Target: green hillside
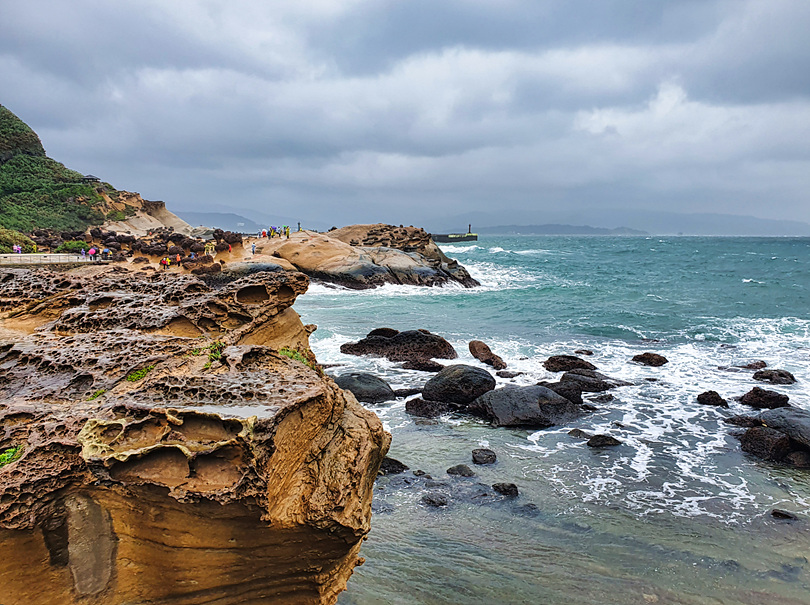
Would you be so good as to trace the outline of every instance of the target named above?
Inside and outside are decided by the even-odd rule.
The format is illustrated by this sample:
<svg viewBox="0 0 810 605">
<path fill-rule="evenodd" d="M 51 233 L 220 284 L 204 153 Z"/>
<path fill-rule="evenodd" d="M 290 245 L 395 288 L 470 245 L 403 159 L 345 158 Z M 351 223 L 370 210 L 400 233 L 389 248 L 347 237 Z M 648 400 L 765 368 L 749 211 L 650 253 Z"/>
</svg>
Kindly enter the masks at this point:
<svg viewBox="0 0 810 605">
<path fill-rule="evenodd" d="M 82 175 L 47 157 L 39 137 L 31 128 L 5 107 L 0 104 L 0 227 L 25 232 L 40 228 L 63 230 L 80 230 L 103 222 L 104 216 L 96 207 L 104 201 L 96 191 L 97 184 L 81 183 Z"/>
</svg>

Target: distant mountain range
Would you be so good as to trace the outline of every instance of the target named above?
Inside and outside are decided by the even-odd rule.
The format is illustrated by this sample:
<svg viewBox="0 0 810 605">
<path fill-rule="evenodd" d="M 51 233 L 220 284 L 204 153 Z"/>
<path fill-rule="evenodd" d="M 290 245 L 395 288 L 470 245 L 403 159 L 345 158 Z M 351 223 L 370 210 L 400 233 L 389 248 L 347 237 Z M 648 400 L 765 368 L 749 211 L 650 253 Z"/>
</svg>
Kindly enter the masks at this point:
<svg viewBox="0 0 810 605">
<path fill-rule="evenodd" d="M 618 229 L 631 235 L 633 231 L 659 235 L 784 236 L 810 236 L 810 224 L 800 221 L 768 219 L 738 215 L 698 213 L 687 214 L 665 211 L 606 208 L 550 210 L 507 209 L 497 212 L 474 212 L 428 221 L 427 230 L 437 233 L 466 232 L 468 224 L 472 224 L 472 231 L 480 233 L 501 233 L 514 232 L 529 233 L 528 226 L 537 226 L 548 228 L 559 226 L 590 225 L 592 229 Z M 510 221 L 511 225 L 503 226 L 505 216 Z M 597 233 L 592 231 L 577 231 L 577 233 Z M 575 233 L 570 231 L 556 233 Z"/>
<path fill-rule="evenodd" d="M 248 216 L 232 213 L 185 211 L 178 211 L 174 213 L 193 226 L 203 226 L 245 233 L 255 233 L 270 226 L 280 226 L 285 225 L 290 226 L 292 230 L 296 230 L 298 226 L 298 221 L 288 217 L 267 214 L 247 209 L 236 209 Z M 301 228 L 323 231 L 327 230 L 331 225 L 320 221 L 311 221 L 301 220 Z"/>
<path fill-rule="evenodd" d="M 478 228 L 477 232 L 481 234 L 501 234 L 544 235 L 649 235 L 649 232 L 624 227 L 612 228 L 593 227 L 585 225 L 580 226 L 561 224 L 544 224 L 542 225 L 510 225 Z"/>
</svg>

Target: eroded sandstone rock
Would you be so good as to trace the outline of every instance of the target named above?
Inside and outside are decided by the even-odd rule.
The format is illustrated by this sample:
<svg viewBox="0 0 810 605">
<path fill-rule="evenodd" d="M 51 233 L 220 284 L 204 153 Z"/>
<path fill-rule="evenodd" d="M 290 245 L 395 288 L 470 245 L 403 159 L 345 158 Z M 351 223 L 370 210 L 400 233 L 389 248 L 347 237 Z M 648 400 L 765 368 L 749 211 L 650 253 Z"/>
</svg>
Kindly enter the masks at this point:
<svg viewBox="0 0 810 605">
<path fill-rule="evenodd" d="M 0 468 L 0 602 L 13 603 L 113 605 L 121 602 L 200 603 L 334 603 L 357 562 L 359 548 L 369 529 L 373 480 L 390 441 L 377 418 L 320 372 L 308 347 L 307 332 L 290 306 L 308 284 L 304 275 L 281 271 L 264 271 L 242 276 L 222 274 L 211 282 L 189 275 L 132 273 L 117 267 L 84 267 L 68 272 L 11 270 L 0 273 L 0 450 L 20 446 L 20 457 Z"/>
</svg>

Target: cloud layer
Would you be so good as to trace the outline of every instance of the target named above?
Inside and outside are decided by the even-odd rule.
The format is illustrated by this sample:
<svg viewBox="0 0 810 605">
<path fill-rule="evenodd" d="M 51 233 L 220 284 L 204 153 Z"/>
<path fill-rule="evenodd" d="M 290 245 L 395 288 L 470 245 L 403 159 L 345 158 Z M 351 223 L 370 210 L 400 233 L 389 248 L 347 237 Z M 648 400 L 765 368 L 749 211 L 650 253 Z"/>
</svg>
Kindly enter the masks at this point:
<svg viewBox="0 0 810 605">
<path fill-rule="evenodd" d="M 540 212 L 563 208 L 573 211 L 607 207 L 730 213 L 810 221 L 810 44 L 810 3 L 800 0 L 555 1 L 531 0 L 319 0 L 301 1 L 198 0 L 102 2 L 98 0 L 31 0 L 5 6 L 0 24 L 0 101 L 37 130 L 52 158 L 183 210 L 250 209 L 335 223 L 382 221 L 422 224 L 465 212 L 527 209 Z"/>
</svg>

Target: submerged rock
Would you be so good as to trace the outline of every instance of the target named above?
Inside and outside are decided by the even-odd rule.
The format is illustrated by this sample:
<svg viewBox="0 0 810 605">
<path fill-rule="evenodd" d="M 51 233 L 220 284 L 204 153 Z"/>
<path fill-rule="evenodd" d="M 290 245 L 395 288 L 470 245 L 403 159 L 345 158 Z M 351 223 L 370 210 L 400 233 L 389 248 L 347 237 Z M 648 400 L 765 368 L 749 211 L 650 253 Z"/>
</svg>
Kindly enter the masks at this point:
<svg viewBox="0 0 810 605">
<path fill-rule="evenodd" d="M 475 476 L 475 472 L 468 466 L 464 464 L 460 464 L 454 466 L 447 469 L 447 474 L 454 476 L 459 476 L 467 478 Z"/>
<path fill-rule="evenodd" d="M 502 495 L 512 498 L 517 497 L 519 494 L 517 486 L 513 483 L 496 483 L 492 485 L 493 490 Z"/>
<path fill-rule="evenodd" d="M 449 402 L 464 405 L 468 404 L 481 395 L 495 388 L 496 382 L 489 372 L 480 368 L 463 364 L 456 364 L 444 368 L 427 382 L 423 390 L 423 396 L 426 400 Z"/>
<path fill-rule="evenodd" d="M 775 508 L 770 511 L 770 515 L 774 518 L 779 520 L 794 521 L 798 521 L 799 517 L 795 514 L 785 510 Z"/>
<path fill-rule="evenodd" d="M 382 461 L 380 465 L 379 472 L 380 475 L 393 475 L 402 473 L 410 469 L 409 467 L 403 463 L 395 459 L 386 456 Z"/>
<path fill-rule="evenodd" d="M 396 395 L 387 382 L 380 378 L 371 374 L 359 372 L 350 372 L 352 373 L 343 374 L 335 378 L 335 381 L 342 389 L 350 391 L 359 401 L 369 403 L 378 403 L 395 399 Z"/>
<path fill-rule="evenodd" d="M 643 365 L 655 367 L 659 367 L 669 362 L 664 356 L 650 352 L 644 352 L 646 353 L 635 355 L 632 359 L 633 362 Z"/>
<path fill-rule="evenodd" d="M 531 386 L 521 387 L 508 385 L 503 388 L 484 393 L 469 405 L 468 412 L 484 417 L 496 426 L 542 428 L 566 423 L 583 414 L 582 408 L 547 388 L 540 386 Z"/>
<path fill-rule="evenodd" d="M 593 448 L 610 447 L 614 446 L 621 445 L 621 441 L 609 435 L 603 434 L 596 434 L 589 438 L 586 445 Z"/>
<path fill-rule="evenodd" d="M 603 392 L 615 388 L 623 386 L 630 386 L 632 383 L 609 377 L 597 371 L 586 369 L 575 369 L 566 372 L 560 377 L 560 382 L 565 383 L 569 383 L 573 385 L 582 392 Z"/>
<path fill-rule="evenodd" d="M 481 341 L 477 340 L 469 341 L 469 350 L 473 357 L 497 370 L 501 370 L 506 369 L 507 365 L 502 358 L 492 352 L 488 345 Z"/>
</svg>

